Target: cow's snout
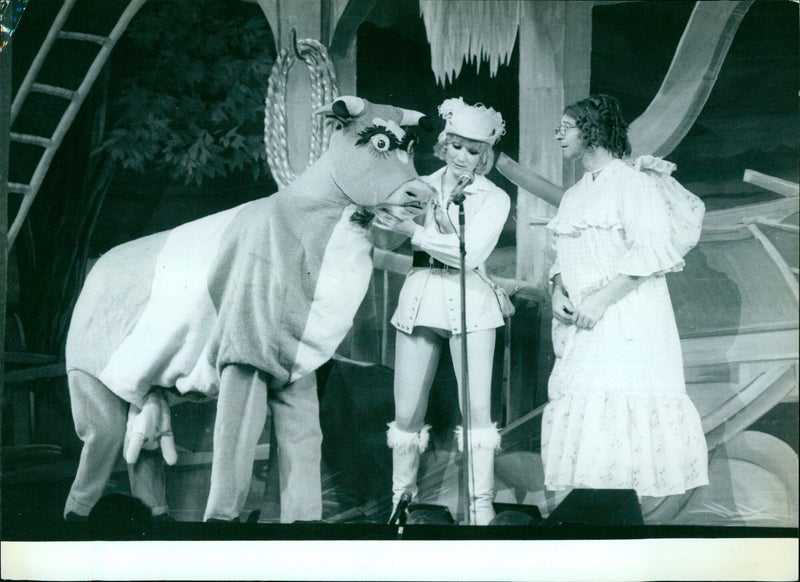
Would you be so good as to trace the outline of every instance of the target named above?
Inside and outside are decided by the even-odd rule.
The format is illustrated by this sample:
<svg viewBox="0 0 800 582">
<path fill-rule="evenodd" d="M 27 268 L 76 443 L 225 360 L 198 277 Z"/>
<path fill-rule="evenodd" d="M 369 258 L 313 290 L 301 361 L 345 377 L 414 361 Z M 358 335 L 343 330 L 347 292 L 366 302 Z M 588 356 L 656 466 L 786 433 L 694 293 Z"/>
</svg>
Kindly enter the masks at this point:
<svg viewBox="0 0 800 582">
<path fill-rule="evenodd" d="M 436 190 L 432 187 L 418 178 L 415 178 L 401 185 L 390 197 L 389 204 L 416 207 L 420 209 L 436 194 Z"/>
<path fill-rule="evenodd" d="M 415 178 L 404 183 L 393 192 L 385 204 L 381 205 L 375 209 L 376 214 L 388 214 L 400 220 L 405 220 L 412 219 L 420 213 L 431 198 L 436 195 L 436 190 L 418 178 Z"/>
</svg>

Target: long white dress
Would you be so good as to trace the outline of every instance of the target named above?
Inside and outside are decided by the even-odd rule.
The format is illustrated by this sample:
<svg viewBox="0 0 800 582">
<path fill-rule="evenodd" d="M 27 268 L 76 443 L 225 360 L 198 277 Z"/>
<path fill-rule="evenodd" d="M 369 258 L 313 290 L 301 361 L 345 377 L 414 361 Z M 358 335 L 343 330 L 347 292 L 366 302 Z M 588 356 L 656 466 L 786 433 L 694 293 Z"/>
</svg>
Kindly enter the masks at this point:
<svg viewBox="0 0 800 582">
<path fill-rule="evenodd" d="M 573 304 L 579 306 L 582 300 L 620 274 L 650 278 L 610 307 L 591 331 L 553 321 L 553 339 L 556 361 L 548 385 L 549 400 L 542 417 L 542 453 L 547 489 L 584 488 L 635 489 L 639 495 L 664 496 L 707 484 L 707 448 L 698 412 L 686 393 L 680 342 L 664 273 L 683 269 L 683 258 L 671 243 L 667 209 L 651 178 L 617 159 L 595 176 L 588 173 L 565 194 L 555 218 L 550 222 L 557 258 L 550 275 L 558 273 Z"/>
</svg>

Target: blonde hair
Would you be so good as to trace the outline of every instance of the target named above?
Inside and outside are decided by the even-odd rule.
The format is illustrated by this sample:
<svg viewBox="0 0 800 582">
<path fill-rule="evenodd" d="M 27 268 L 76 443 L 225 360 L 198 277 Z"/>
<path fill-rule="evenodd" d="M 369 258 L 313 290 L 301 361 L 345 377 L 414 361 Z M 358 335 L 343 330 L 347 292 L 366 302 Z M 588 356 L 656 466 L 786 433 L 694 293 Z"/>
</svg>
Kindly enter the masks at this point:
<svg viewBox="0 0 800 582">
<path fill-rule="evenodd" d="M 471 139 L 455 134 L 445 132 L 441 132 L 438 137 L 437 141 L 433 148 L 434 156 L 446 162 L 446 156 L 445 149 L 452 142 L 454 137 L 464 141 L 471 145 L 473 144 L 480 149 L 480 158 L 475 170 L 475 174 L 484 175 L 488 173 L 494 165 L 495 159 L 495 153 L 493 148 L 487 143 L 480 141 Z"/>
</svg>

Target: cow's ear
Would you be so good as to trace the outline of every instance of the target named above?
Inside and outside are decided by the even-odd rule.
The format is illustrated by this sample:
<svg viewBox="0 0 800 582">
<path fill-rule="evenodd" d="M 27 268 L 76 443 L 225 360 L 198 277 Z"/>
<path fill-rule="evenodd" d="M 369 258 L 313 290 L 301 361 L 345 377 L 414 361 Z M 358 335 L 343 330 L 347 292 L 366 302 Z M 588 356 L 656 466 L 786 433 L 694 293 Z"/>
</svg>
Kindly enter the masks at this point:
<svg viewBox="0 0 800 582">
<path fill-rule="evenodd" d="M 317 114 L 332 115 L 343 120 L 359 116 L 363 113 L 366 108 L 366 103 L 363 99 L 353 96 L 341 96 L 334 101 L 318 108 L 315 112 Z"/>
<path fill-rule="evenodd" d="M 366 108 L 366 104 L 363 99 L 353 96 L 342 96 L 331 103 L 321 106 L 314 113 L 324 115 L 335 121 L 335 129 L 341 129 L 349 125 L 354 118 L 360 116 Z"/>
<path fill-rule="evenodd" d="M 341 119 L 347 119 L 351 117 L 349 111 L 345 102 L 341 100 L 336 100 L 332 105 L 332 113 L 337 117 Z"/>
</svg>

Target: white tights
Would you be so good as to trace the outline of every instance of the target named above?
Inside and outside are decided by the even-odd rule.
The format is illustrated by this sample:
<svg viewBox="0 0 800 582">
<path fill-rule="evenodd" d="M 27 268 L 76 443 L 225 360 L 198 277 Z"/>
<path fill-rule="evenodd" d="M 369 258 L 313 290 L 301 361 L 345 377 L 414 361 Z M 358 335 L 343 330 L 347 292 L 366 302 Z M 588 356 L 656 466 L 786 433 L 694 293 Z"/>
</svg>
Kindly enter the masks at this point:
<svg viewBox="0 0 800 582">
<path fill-rule="evenodd" d="M 411 334 L 397 331 L 394 386 L 395 408 L 395 419 L 397 428 L 406 432 L 416 432 L 423 428 L 430 390 L 436 372 L 444 340 L 448 340 L 458 386 L 459 405 L 463 413 L 461 382 L 461 336 L 451 334 L 444 330 L 416 326 Z M 472 429 L 491 427 L 491 390 L 492 370 L 496 333 L 495 329 L 467 332 L 470 415 Z"/>
</svg>

